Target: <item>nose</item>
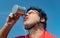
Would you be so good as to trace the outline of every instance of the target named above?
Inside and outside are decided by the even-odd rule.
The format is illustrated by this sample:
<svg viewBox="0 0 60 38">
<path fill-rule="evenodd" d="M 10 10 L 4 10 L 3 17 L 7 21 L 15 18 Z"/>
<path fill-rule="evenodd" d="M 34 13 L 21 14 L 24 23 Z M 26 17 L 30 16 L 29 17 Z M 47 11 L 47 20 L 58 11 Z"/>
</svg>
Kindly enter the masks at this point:
<svg viewBox="0 0 60 38">
<path fill-rule="evenodd" d="M 30 14 L 26 13 L 25 16 L 28 16 Z"/>
<path fill-rule="evenodd" d="M 23 16 L 24 18 L 28 16 L 28 13 L 25 13 Z"/>
<path fill-rule="evenodd" d="M 29 14 L 27 13 L 25 13 L 24 18 L 24 19 L 27 18 Z"/>
</svg>

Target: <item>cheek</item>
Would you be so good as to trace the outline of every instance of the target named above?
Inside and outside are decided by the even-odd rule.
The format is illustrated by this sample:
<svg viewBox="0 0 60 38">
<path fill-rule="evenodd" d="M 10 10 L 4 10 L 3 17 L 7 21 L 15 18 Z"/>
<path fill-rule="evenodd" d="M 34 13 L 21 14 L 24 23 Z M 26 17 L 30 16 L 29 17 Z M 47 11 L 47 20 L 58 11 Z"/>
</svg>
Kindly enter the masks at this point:
<svg viewBox="0 0 60 38">
<path fill-rule="evenodd" d="M 40 21 L 40 17 L 38 15 L 34 14 L 32 15 L 30 15 L 30 19 L 33 21 Z"/>
</svg>

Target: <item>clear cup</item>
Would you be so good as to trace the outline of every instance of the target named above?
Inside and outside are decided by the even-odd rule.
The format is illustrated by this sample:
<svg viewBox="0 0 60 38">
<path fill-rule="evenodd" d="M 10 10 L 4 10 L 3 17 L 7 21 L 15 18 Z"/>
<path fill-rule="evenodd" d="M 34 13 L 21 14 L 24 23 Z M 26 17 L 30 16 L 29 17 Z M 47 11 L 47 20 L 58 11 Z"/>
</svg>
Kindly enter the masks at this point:
<svg viewBox="0 0 60 38">
<path fill-rule="evenodd" d="M 18 5 L 14 5 L 12 9 L 12 13 L 20 15 L 20 13 L 23 15 L 25 15 L 26 11 L 26 8 Z"/>
</svg>

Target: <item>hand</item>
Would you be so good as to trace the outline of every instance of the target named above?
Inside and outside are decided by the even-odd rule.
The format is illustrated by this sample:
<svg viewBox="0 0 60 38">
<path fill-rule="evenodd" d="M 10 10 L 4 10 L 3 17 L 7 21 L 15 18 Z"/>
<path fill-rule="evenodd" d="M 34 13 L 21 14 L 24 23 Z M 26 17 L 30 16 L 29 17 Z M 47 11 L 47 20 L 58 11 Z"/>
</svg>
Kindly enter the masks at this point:
<svg viewBox="0 0 60 38">
<path fill-rule="evenodd" d="M 6 22 L 2 28 L 0 30 L 0 38 L 7 38 L 7 36 L 9 32 L 13 26 L 17 21 L 19 18 L 19 17 L 23 15 L 23 11 L 17 11 L 15 14 L 11 13 L 9 15 Z"/>
<path fill-rule="evenodd" d="M 19 17 L 23 15 L 22 11 L 17 11 L 15 14 L 11 13 L 10 13 L 8 18 L 7 19 L 6 23 L 9 24 L 15 24 L 15 23 L 19 18 Z"/>
</svg>

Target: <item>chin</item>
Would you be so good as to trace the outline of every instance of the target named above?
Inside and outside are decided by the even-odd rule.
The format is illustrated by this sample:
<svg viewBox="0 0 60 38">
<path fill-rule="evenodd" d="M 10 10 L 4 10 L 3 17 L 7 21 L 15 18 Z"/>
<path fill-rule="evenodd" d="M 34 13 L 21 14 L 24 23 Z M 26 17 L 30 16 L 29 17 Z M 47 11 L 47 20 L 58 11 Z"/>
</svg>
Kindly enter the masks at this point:
<svg viewBox="0 0 60 38">
<path fill-rule="evenodd" d="M 25 25 L 25 29 L 28 30 L 32 29 L 34 26 L 35 25 Z"/>
<path fill-rule="evenodd" d="M 32 27 L 34 23 L 31 21 L 24 21 L 24 26 L 26 30 L 32 29 L 30 28 Z"/>
</svg>

